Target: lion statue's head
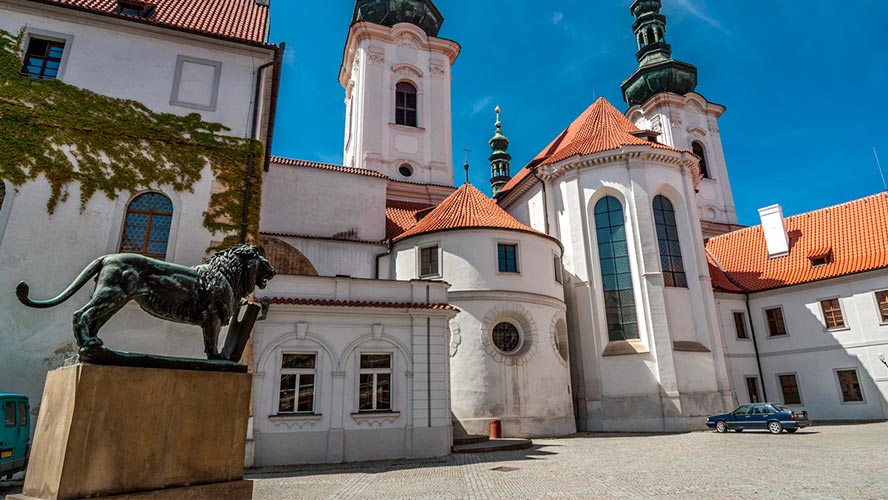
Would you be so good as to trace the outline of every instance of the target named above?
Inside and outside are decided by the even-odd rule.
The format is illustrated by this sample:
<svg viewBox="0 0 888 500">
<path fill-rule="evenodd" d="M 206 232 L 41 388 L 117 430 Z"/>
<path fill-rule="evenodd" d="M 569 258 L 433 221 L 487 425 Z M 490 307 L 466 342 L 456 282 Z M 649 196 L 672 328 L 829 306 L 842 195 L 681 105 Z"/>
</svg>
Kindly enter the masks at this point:
<svg viewBox="0 0 888 500">
<path fill-rule="evenodd" d="M 241 298 L 249 294 L 256 287 L 264 289 L 268 283 L 276 274 L 274 267 L 259 252 L 258 247 L 250 244 L 240 244 L 216 253 L 209 261 L 208 265 L 231 277 L 231 285 L 237 288 L 237 293 Z"/>
</svg>

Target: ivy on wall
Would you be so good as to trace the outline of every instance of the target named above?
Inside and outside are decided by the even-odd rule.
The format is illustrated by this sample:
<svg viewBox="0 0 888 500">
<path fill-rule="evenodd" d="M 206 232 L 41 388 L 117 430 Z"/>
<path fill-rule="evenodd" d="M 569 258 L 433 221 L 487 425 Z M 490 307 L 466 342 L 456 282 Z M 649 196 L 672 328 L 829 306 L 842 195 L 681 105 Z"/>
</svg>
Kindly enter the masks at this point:
<svg viewBox="0 0 888 500">
<path fill-rule="evenodd" d="M 248 158 L 251 152 L 256 159 L 251 182 L 252 197 L 248 213 L 248 233 L 253 241 L 258 241 L 258 235 L 263 149 L 259 141 L 233 137 L 222 134 L 229 129 L 220 124 L 206 122 L 196 113 L 180 116 L 152 111 L 139 102 L 105 96 L 55 80 L 41 80 L 21 75 L 23 30 L 16 36 L 0 29 L 0 177 L 18 186 L 43 175 L 51 186 L 51 194 L 47 202 L 47 213 L 53 214 L 59 203 L 66 202 L 69 196 L 68 187 L 75 182 L 80 185 L 80 206 L 82 211 L 90 199 L 99 192 L 114 200 L 123 192 L 133 193 L 161 185 L 171 186 L 175 191 L 191 191 L 208 164 L 220 189 L 213 189 L 202 224 L 212 232 L 226 235 L 221 246 L 227 246 L 239 240 Z"/>
</svg>

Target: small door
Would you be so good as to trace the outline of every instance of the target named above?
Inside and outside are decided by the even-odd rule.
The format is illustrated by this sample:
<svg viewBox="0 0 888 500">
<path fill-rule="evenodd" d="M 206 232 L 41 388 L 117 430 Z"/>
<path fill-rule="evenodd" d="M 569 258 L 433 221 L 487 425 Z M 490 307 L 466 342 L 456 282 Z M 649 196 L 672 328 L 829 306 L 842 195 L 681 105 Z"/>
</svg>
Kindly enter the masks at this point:
<svg viewBox="0 0 888 500">
<path fill-rule="evenodd" d="M 15 459 L 15 450 L 19 432 L 17 424 L 16 407 L 16 402 L 13 400 L 4 400 L 0 406 L 0 437 L 0 463 L 4 463 L 9 462 Z"/>
<path fill-rule="evenodd" d="M 760 399 L 758 387 L 758 377 L 746 377 L 746 384 L 750 403 L 761 403 Z"/>
<path fill-rule="evenodd" d="M 735 429 L 739 428 L 742 429 L 749 428 L 749 414 L 751 410 L 751 405 L 742 405 L 733 412 L 734 421 L 728 423 L 729 428 Z"/>
<path fill-rule="evenodd" d="M 767 405 L 754 405 L 749 418 L 749 429 L 765 429 L 767 425 L 766 421 L 769 413 L 770 412 L 766 409 Z"/>
<path fill-rule="evenodd" d="M 29 406 L 27 401 L 19 400 L 16 404 L 17 432 L 17 440 L 14 455 L 16 459 L 23 460 L 27 455 L 30 442 Z"/>
</svg>

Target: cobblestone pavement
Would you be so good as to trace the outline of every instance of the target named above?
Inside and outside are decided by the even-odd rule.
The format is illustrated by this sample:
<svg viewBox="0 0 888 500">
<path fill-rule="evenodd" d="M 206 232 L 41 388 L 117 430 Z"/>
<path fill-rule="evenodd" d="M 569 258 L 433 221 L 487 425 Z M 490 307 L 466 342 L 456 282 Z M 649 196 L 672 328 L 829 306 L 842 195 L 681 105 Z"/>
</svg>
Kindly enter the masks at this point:
<svg viewBox="0 0 888 500">
<path fill-rule="evenodd" d="M 771 435 L 765 432 L 727 433 L 702 432 L 672 435 L 584 434 L 568 438 L 535 440 L 532 449 L 488 454 L 453 455 L 442 460 L 389 462 L 333 466 L 309 466 L 280 469 L 254 469 L 248 475 L 254 482 L 254 498 L 267 500 L 328 499 L 418 499 L 422 500 L 487 499 L 704 498 L 743 498 L 888 499 L 888 422 L 862 425 L 812 427 L 795 434 Z"/>
</svg>

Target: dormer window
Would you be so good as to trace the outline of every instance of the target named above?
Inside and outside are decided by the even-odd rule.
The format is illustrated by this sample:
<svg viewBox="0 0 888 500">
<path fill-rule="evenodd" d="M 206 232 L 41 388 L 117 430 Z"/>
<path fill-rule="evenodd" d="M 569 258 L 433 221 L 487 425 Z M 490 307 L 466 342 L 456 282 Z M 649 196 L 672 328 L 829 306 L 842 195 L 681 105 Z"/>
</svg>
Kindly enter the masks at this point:
<svg viewBox="0 0 888 500">
<path fill-rule="evenodd" d="M 152 16 L 155 10 L 156 6 L 152 4 L 131 0 L 119 0 L 117 4 L 116 13 L 129 16 L 145 18 L 148 18 Z"/>
<path fill-rule="evenodd" d="M 815 250 L 808 253 L 808 259 L 810 260 L 812 267 L 817 267 L 824 266 L 829 264 L 831 260 L 831 248 L 827 248 L 829 247 Z"/>
</svg>

